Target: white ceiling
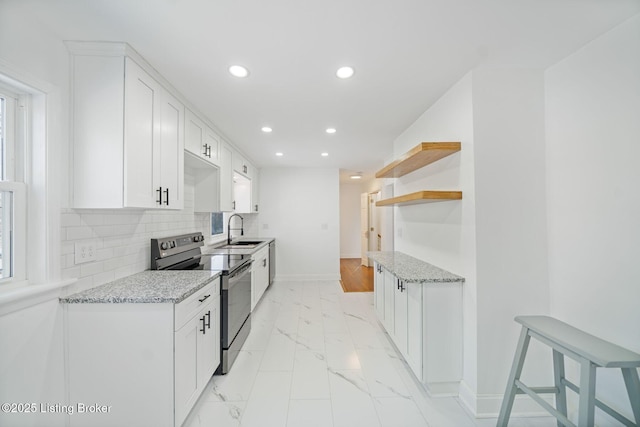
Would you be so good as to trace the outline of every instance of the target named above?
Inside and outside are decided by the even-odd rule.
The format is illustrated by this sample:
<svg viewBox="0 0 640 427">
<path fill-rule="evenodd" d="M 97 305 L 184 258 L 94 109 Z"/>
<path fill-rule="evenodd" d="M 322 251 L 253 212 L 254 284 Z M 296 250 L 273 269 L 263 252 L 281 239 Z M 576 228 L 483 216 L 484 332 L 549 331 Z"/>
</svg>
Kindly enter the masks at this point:
<svg viewBox="0 0 640 427">
<path fill-rule="evenodd" d="M 336 167 L 346 172 L 374 172 L 390 156 L 392 141 L 453 84 L 475 66 L 521 66 L 547 68 L 640 10 L 639 0 L 179 0 L 22 0 L 17 4 L 63 40 L 103 40 L 128 42 L 259 166 Z M 232 64 L 243 64 L 251 71 L 247 79 L 233 78 L 226 70 Z M 345 64 L 355 67 L 356 75 L 347 81 L 336 78 L 335 69 Z M 270 135 L 260 131 L 266 124 L 274 129 Z M 335 135 L 325 134 L 326 127 L 336 127 Z M 275 157 L 276 150 L 284 153 L 283 157 Z M 330 152 L 328 157 L 320 157 L 322 151 Z"/>
</svg>

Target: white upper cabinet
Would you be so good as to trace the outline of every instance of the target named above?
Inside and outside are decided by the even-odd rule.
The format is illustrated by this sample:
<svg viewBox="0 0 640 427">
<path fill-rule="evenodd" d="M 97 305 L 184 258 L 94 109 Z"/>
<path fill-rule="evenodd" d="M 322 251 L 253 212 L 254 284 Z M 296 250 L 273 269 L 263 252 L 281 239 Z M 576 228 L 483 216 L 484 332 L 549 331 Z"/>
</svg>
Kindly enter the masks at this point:
<svg viewBox="0 0 640 427">
<path fill-rule="evenodd" d="M 250 179 L 252 175 L 252 167 L 250 164 L 239 152 L 235 151 L 233 154 L 233 170 L 238 173 L 243 175 Z"/>
<path fill-rule="evenodd" d="M 215 165 L 220 165 L 220 141 L 218 135 L 208 126 L 193 113 L 187 109 L 186 112 L 185 149 L 199 157 Z"/>
<path fill-rule="evenodd" d="M 184 132 L 184 107 L 178 100 L 167 92 L 161 92 L 161 130 L 159 150 L 154 150 L 154 154 L 160 158 L 155 161 L 160 167 L 155 169 L 159 174 L 157 181 L 164 190 L 173 189 L 165 192 L 163 200 L 164 206 L 173 209 L 182 209 L 184 205 L 184 142 L 183 138 Z"/>
<path fill-rule="evenodd" d="M 239 152 L 234 150 L 232 153 L 233 177 L 233 208 L 234 212 L 243 213 L 257 213 L 259 208 L 258 201 L 258 170 Z"/>
<path fill-rule="evenodd" d="M 251 189 L 252 197 L 251 195 L 252 205 L 252 213 L 259 213 L 259 169 L 253 168 L 251 183 Z"/>
<path fill-rule="evenodd" d="M 68 42 L 68 46 L 72 54 L 72 76 L 73 204 L 74 208 L 149 208 L 182 209 L 184 186 L 184 106 L 127 54 L 133 53 L 125 44 Z"/>
<path fill-rule="evenodd" d="M 252 204 L 252 189 L 252 180 L 234 171 L 233 178 L 233 208 L 235 213 L 253 213 Z"/>
<path fill-rule="evenodd" d="M 225 143 L 221 144 L 220 157 L 220 211 L 224 211 L 228 212 L 233 211 L 233 196 L 234 192 L 233 183 L 233 168 L 232 163 L 233 151 L 232 147 Z"/>
</svg>

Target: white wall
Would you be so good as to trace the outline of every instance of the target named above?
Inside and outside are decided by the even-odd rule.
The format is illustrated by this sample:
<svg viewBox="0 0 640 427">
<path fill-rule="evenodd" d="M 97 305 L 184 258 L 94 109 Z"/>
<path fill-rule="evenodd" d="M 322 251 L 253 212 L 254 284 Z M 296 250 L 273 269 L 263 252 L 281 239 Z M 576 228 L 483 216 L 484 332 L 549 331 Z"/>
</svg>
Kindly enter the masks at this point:
<svg viewBox="0 0 640 427">
<path fill-rule="evenodd" d="M 549 69 L 545 73 L 546 95 L 547 180 L 549 239 L 549 278 L 551 285 L 551 314 L 591 333 L 640 353 L 640 220 L 640 170 L 638 164 L 640 150 L 640 15 L 637 15 Z M 604 401 L 632 416 L 620 373 L 613 369 L 599 369 L 598 374 L 597 392 Z M 610 419 L 599 419 L 600 425 L 609 425 Z"/>
<path fill-rule="evenodd" d="M 64 45 L 55 35 L 49 33 L 27 13 L 22 11 L 23 2 L 0 2 L 0 67 L 2 71 L 47 93 L 46 106 L 47 124 L 43 133 L 34 135 L 44 147 L 33 154 L 48 157 L 51 169 L 40 168 L 31 171 L 28 177 L 33 195 L 42 195 L 45 188 L 36 182 L 41 178 L 46 182 L 46 190 L 51 192 L 44 209 L 31 209 L 30 216 L 35 226 L 28 229 L 28 242 L 46 249 L 48 253 L 35 249 L 29 252 L 30 257 L 27 273 L 30 279 L 37 282 L 57 277 L 60 273 L 59 206 L 65 204 L 67 199 L 68 139 L 68 59 Z M 7 402 L 65 403 L 64 384 L 62 324 L 62 312 L 56 297 L 58 293 L 54 292 L 34 305 L 27 304 L 28 308 L 12 311 L 0 305 L 0 401 Z M 64 417 L 57 415 L 0 413 L 0 425 L 15 426 L 64 426 Z M 55 227 L 47 227 L 47 221 L 52 217 Z M 56 206 L 54 212 L 50 211 L 51 206 Z"/>
<path fill-rule="evenodd" d="M 361 234 L 360 229 L 361 225 L 360 216 L 360 197 L 364 190 L 362 184 L 346 183 L 340 183 L 340 258 L 361 258 Z"/>
<path fill-rule="evenodd" d="M 338 169 L 310 168 L 266 168 L 260 170 L 260 191 L 261 209 L 259 221 L 261 235 L 277 237 L 276 280 L 339 280 L 340 232 L 340 221 L 339 206 L 340 194 Z"/>
<path fill-rule="evenodd" d="M 549 291 L 547 273 L 544 119 L 544 82 L 542 70 L 481 68 L 473 71 L 473 118 L 474 124 L 476 244 L 477 284 L 477 360 L 478 366 L 476 411 L 480 414 L 494 414 L 499 411 L 521 326 L 512 320 L 518 315 L 549 313 Z M 540 346 L 533 343 L 527 357 L 527 367 L 523 375 L 524 381 L 535 385 L 552 381 L 550 358 L 545 358 Z M 534 404 L 528 408 L 518 405 L 514 410 L 519 412 L 540 411 Z"/>
</svg>

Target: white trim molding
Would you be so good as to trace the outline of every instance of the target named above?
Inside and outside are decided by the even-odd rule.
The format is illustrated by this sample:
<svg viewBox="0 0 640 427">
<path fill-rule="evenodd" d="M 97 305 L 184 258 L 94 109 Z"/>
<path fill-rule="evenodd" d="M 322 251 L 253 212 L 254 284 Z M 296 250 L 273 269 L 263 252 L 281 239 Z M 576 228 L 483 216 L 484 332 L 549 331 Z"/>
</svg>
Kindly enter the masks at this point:
<svg viewBox="0 0 640 427">
<path fill-rule="evenodd" d="M 460 385 L 460 391 L 459 398 L 462 405 L 474 418 L 497 418 L 499 413 L 503 398 L 503 394 L 490 394 L 478 395 L 472 390 L 464 380 Z M 512 412 L 510 417 L 549 417 L 550 420 L 554 420 L 545 410 L 528 396 L 524 395 L 518 395 L 515 400 Z M 554 406 L 554 400 L 552 396 L 541 396 L 552 406 Z"/>
</svg>

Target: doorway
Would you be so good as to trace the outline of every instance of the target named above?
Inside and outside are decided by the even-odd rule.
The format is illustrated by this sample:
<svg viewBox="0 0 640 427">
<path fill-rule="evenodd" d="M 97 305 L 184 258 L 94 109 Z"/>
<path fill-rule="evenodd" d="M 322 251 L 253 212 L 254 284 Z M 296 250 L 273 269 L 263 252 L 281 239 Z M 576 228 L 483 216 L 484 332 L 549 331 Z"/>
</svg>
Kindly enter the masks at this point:
<svg viewBox="0 0 640 427">
<path fill-rule="evenodd" d="M 373 292 L 373 267 L 363 266 L 359 258 L 340 258 L 340 274 L 341 278 L 340 282 L 344 292 Z"/>
<path fill-rule="evenodd" d="M 361 264 L 367 267 L 373 265 L 366 254 L 370 251 L 382 251 L 382 225 L 383 215 L 380 208 L 376 207 L 376 203 L 381 197 L 381 191 L 374 192 L 361 194 L 361 212 L 360 216 L 361 236 Z"/>
</svg>

